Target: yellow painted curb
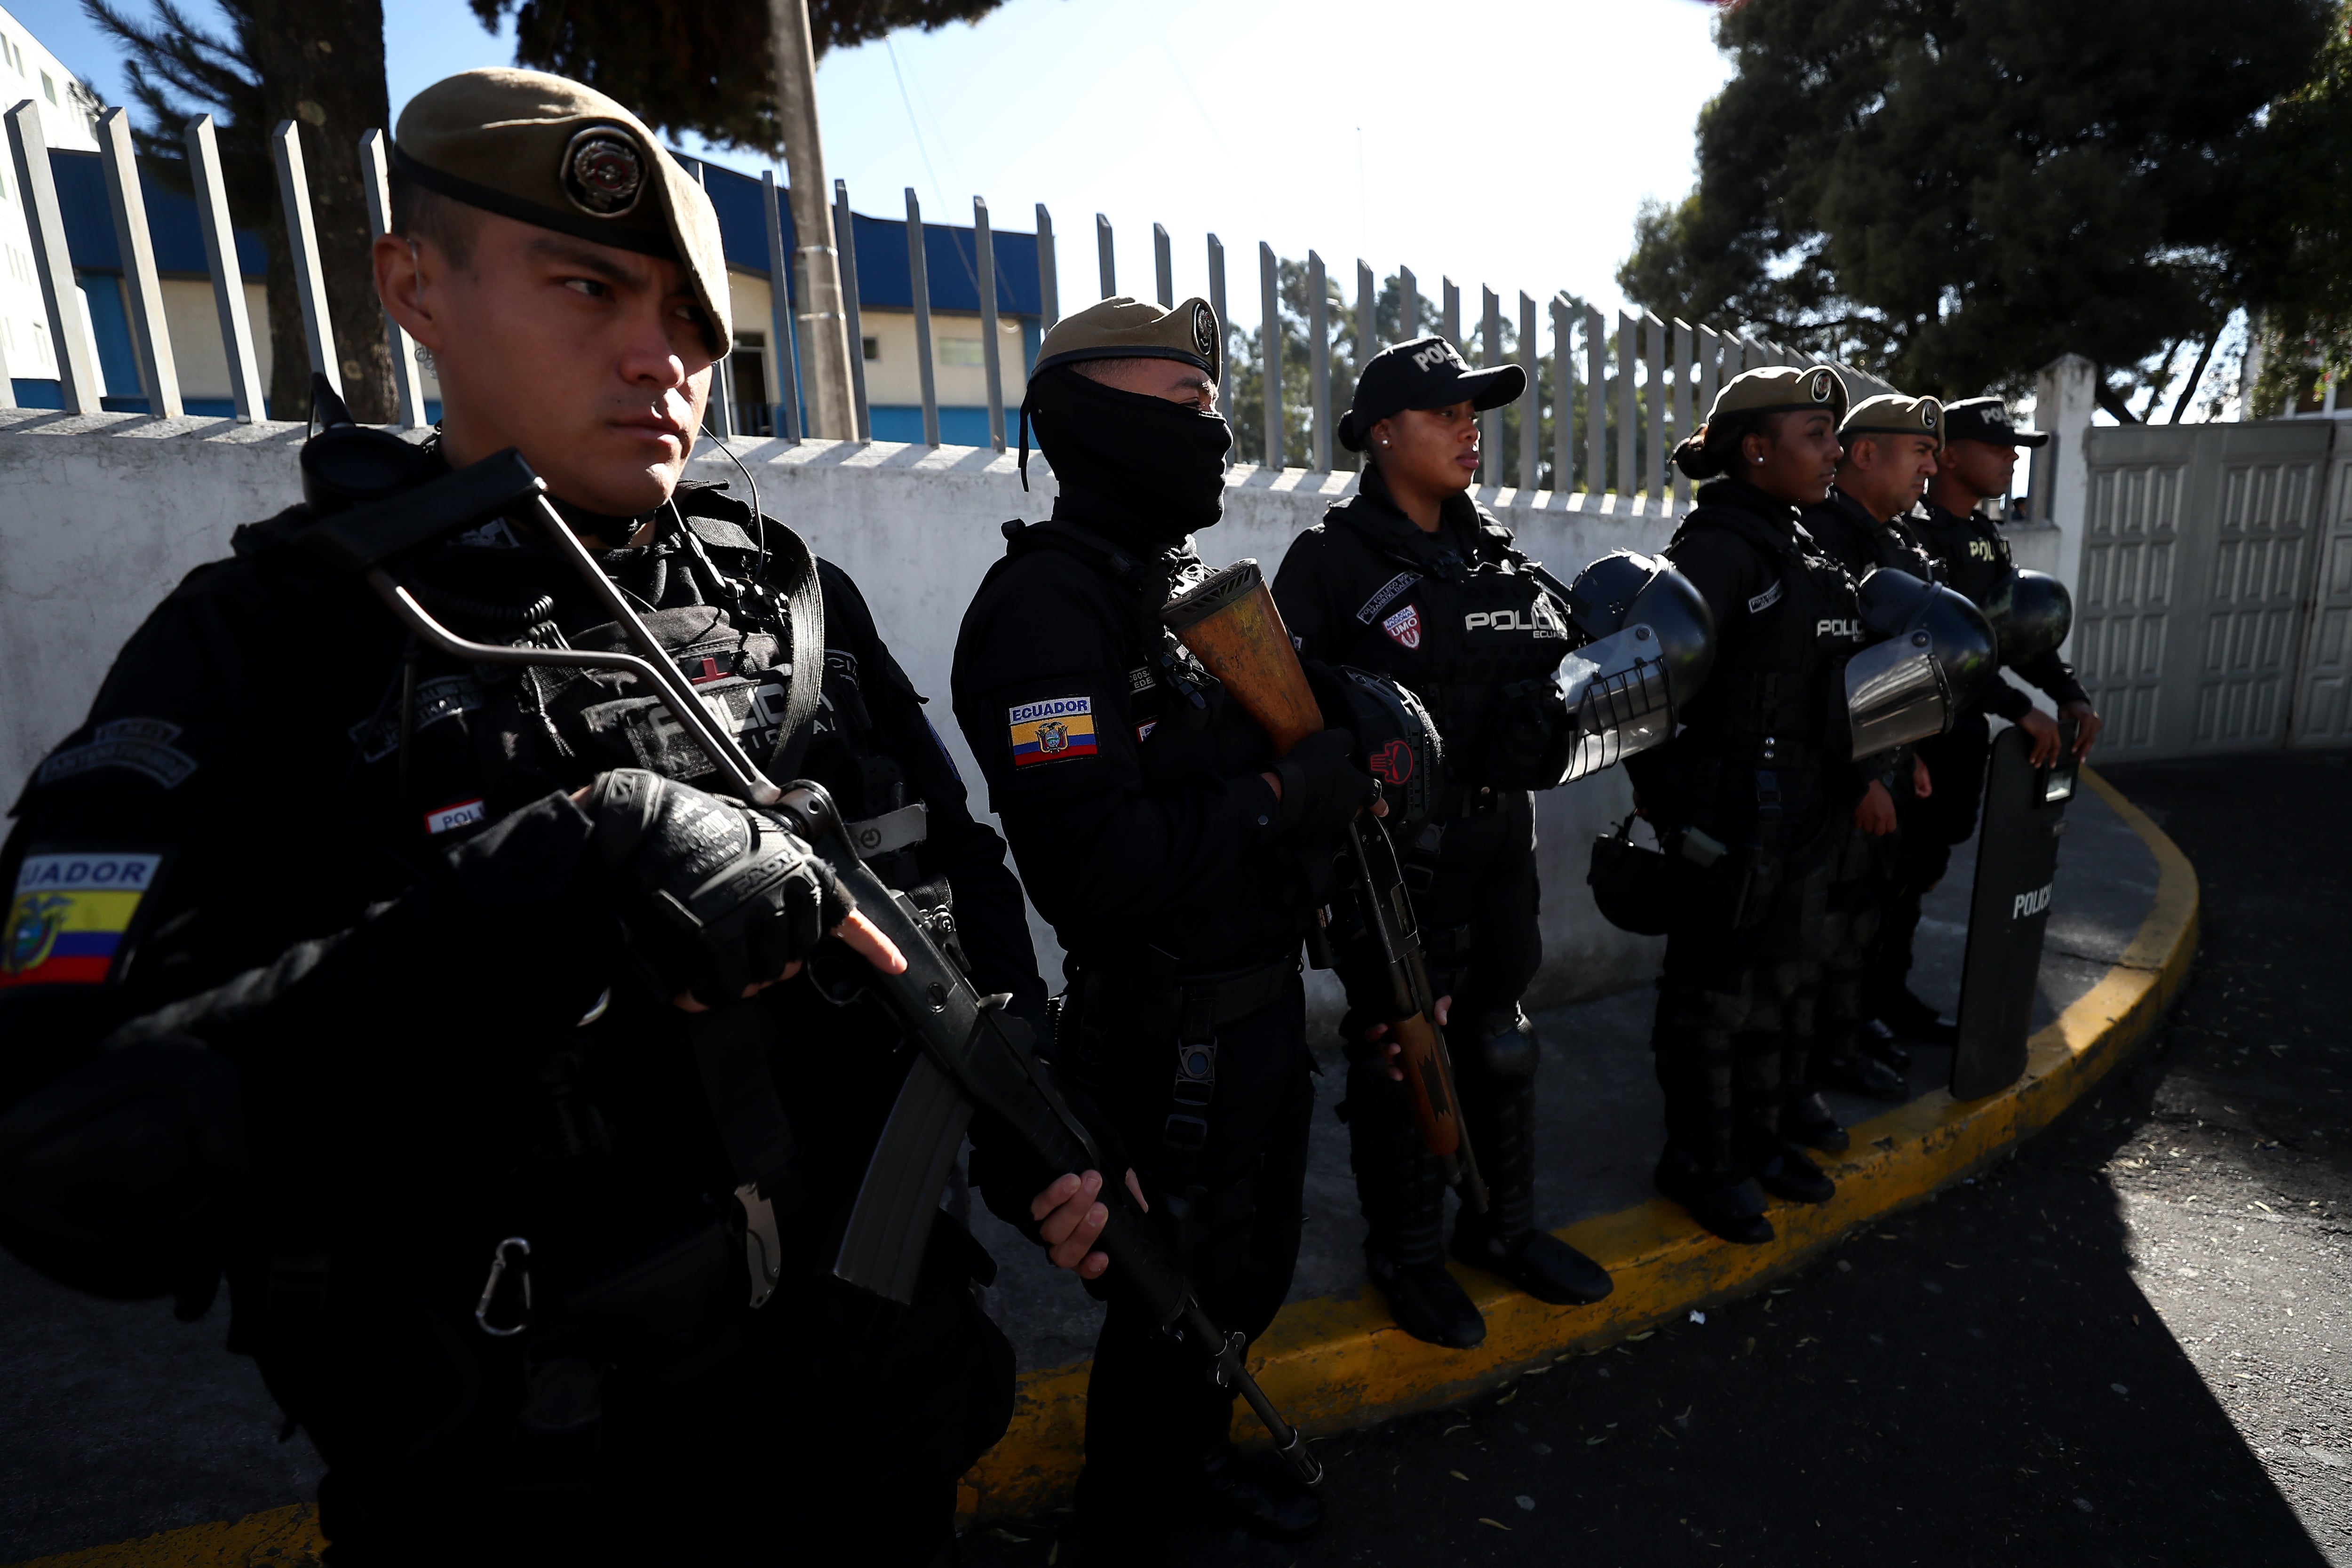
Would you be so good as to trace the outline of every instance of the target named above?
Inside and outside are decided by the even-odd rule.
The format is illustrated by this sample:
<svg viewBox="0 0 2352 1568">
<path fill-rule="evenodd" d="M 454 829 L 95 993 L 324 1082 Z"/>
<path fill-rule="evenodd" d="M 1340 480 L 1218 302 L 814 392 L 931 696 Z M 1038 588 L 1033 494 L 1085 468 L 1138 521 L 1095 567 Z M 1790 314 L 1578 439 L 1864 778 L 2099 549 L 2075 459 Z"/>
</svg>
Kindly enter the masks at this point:
<svg viewBox="0 0 2352 1568">
<path fill-rule="evenodd" d="M 1565 1352 L 1599 1349 L 1699 1306 L 1745 1294 L 1814 1258 L 1849 1231 L 1960 1180 L 2052 1121 L 2147 1037 L 2185 979 L 2197 944 L 2198 877 L 2180 850 L 2138 809 L 2086 767 L 2082 776 L 2147 845 L 2160 868 L 2154 903 L 2124 954 L 2091 991 L 2032 1038 L 2025 1076 L 1999 1095 L 1962 1103 L 1940 1089 L 1853 1129 L 1853 1147 L 1843 1163 L 1824 1164 L 1839 1184 L 1827 1205 L 1775 1205 L 1776 1241 L 1761 1247 L 1732 1246 L 1703 1231 L 1664 1199 L 1582 1221 L 1556 1234 L 1610 1268 L 1615 1291 L 1595 1307 L 1549 1307 L 1483 1273 L 1454 1268 L 1486 1318 L 1488 1338 L 1476 1351 L 1450 1352 L 1405 1336 L 1371 1289 L 1290 1305 L 1254 1349 L 1253 1367 L 1278 1407 L 1310 1435 L 1350 1430 L 1397 1414 L 1451 1404 Z M 990 1518 L 1031 1515 L 1066 1501 L 1081 1459 L 1087 1363 L 1024 1373 L 1011 1431 L 964 1480 L 963 1510 Z M 1235 1437 L 1252 1441 L 1256 1423 L 1237 1410 Z"/>
<path fill-rule="evenodd" d="M 1557 1234 L 1610 1268 L 1616 1289 L 1596 1307 L 1551 1308 L 1504 1286 L 1493 1276 L 1456 1269 L 1488 1321 L 1488 1339 L 1475 1352 L 1446 1352 L 1402 1334 L 1370 1290 L 1289 1306 L 1255 1349 L 1254 1370 L 1284 1411 L 1309 1434 L 1346 1431 L 1397 1414 L 1450 1404 L 1567 1352 L 1600 1349 L 1697 1307 L 1745 1294 L 1816 1258 L 1850 1230 L 1916 1202 L 1976 1170 L 2054 1119 L 2148 1036 L 2186 978 L 2198 942 L 2199 879 L 2183 853 L 2142 813 L 2087 767 L 2081 775 L 2147 844 L 2160 867 L 2152 907 L 2123 955 L 2095 987 L 2032 1037 L 2026 1074 L 2000 1095 L 1963 1103 L 1939 1089 L 1854 1128 L 1851 1156 L 1826 1168 L 1839 1180 L 1837 1196 L 1824 1206 L 1775 1205 L 1776 1241 L 1763 1247 L 1732 1247 L 1696 1228 L 1677 1207 L 1659 1200 L 1582 1221 Z M 1024 1373 L 1012 1427 L 960 1489 L 965 1515 L 1018 1518 L 1066 1501 L 1081 1459 L 1087 1363 Z M 38 1560 L 26 1568 L 299 1568 L 320 1546 L 312 1508 L 298 1506 Z M 1242 1412 L 1235 1436 L 1250 1441 L 1255 1424 Z"/>
</svg>

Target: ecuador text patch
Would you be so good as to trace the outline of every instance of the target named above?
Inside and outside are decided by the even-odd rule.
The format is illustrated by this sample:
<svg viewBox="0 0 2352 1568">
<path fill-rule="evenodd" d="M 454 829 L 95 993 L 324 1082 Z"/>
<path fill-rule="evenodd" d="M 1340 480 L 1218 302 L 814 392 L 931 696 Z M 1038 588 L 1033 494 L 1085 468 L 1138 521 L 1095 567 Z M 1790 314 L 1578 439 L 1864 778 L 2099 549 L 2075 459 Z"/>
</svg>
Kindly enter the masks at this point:
<svg viewBox="0 0 2352 1568">
<path fill-rule="evenodd" d="M 1013 765 L 1017 768 L 1097 754 L 1097 739 L 1090 698 L 1082 695 L 1045 700 L 1015 705 L 1009 710 L 1010 741 Z"/>
<path fill-rule="evenodd" d="M 123 939 L 161 862 L 161 855 L 93 850 L 27 854 L 20 868 L 5 932 L 0 934 L 0 988 L 26 984 L 100 984 L 109 979 Z"/>
</svg>

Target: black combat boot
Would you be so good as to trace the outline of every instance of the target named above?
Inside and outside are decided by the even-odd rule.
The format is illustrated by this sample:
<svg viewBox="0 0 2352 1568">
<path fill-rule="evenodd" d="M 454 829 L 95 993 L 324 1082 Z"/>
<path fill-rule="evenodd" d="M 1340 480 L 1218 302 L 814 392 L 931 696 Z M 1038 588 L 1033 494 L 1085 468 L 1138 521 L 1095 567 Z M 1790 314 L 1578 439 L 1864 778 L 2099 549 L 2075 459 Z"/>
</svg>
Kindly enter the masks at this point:
<svg viewBox="0 0 2352 1568">
<path fill-rule="evenodd" d="M 1198 1499 L 1208 1512 L 1265 1539 L 1284 1542 L 1299 1542 L 1314 1534 L 1324 1521 L 1321 1500 L 1286 1462 L 1266 1455 L 1244 1455 L 1227 1443 L 1205 1458 L 1195 1480 Z"/>
<path fill-rule="evenodd" d="M 1802 1146 L 1829 1152 L 1843 1152 L 1850 1147 L 1851 1138 L 1843 1126 L 1835 1120 L 1818 1090 L 1805 1084 L 1788 1085 L 1780 1121 L 1780 1131 L 1789 1140 Z"/>
<path fill-rule="evenodd" d="M 1671 1143 L 1661 1158 L 1653 1179 L 1660 1193 L 1686 1209 L 1703 1227 L 1728 1242 L 1744 1245 L 1759 1245 L 1772 1241 L 1775 1232 L 1765 1214 L 1767 1204 L 1763 1190 L 1748 1171 L 1734 1166 L 1711 1168 L 1690 1152 Z"/>
<path fill-rule="evenodd" d="M 1474 1122 L 1473 1152 L 1488 1194 L 1488 1212 L 1482 1217 L 1465 1205 L 1457 1215 L 1452 1251 L 1457 1261 L 1498 1274 L 1527 1294 L 1552 1305 L 1588 1304 L 1606 1298 L 1614 1287 L 1607 1271 L 1587 1256 L 1534 1225 L 1535 1099 L 1531 1081 L 1465 1087 L 1465 1110 Z M 1473 1104 L 1486 1114 L 1472 1113 Z"/>
<path fill-rule="evenodd" d="M 1911 1063 L 1911 1054 L 1896 1041 L 1894 1033 L 1882 1019 L 1872 1016 L 1862 1019 L 1859 1026 L 1859 1044 L 1863 1051 L 1899 1074 L 1907 1072 Z"/>
<path fill-rule="evenodd" d="M 1826 1203 L 1834 1195 L 1835 1184 L 1806 1157 L 1798 1145 L 1783 1137 L 1772 1139 L 1753 1146 L 1748 1166 L 1759 1184 L 1768 1193 L 1790 1201 L 1811 1205 Z"/>
<path fill-rule="evenodd" d="M 1483 1316 L 1444 1262 L 1444 1179 L 1441 1161 L 1423 1147 L 1406 1104 L 1402 1086 L 1390 1079 L 1376 1060 L 1350 1065 L 1348 1106 L 1351 1153 L 1360 1204 L 1370 1232 L 1365 1244 L 1367 1275 L 1383 1294 L 1400 1327 L 1418 1340 L 1453 1349 L 1475 1348 L 1486 1336 Z"/>
<path fill-rule="evenodd" d="M 1874 1012 L 1895 1036 L 1925 1045 L 1948 1047 L 1958 1044 L 1958 1025 L 1940 1016 L 1935 1008 L 1916 997 L 1906 986 L 1897 986 L 1886 994 Z"/>
<path fill-rule="evenodd" d="M 1813 1071 L 1816 1085 L 1891 1103 L 1900 1102 L 1909 1098 L 1908 1085 L 1902 1077 L 1884 1062 L 1858 1049 L 1840 1060 L 1819 1062 Z"/>
</svg>

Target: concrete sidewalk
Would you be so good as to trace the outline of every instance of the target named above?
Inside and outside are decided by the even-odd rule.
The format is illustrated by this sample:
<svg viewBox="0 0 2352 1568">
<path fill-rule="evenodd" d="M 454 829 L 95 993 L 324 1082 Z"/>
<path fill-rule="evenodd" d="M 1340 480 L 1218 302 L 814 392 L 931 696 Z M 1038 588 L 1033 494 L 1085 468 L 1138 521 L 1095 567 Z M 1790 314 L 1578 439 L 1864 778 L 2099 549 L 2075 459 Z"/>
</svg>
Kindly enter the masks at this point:
<svg viewBox="0 0 2352 1568">
<path fill-rule="evenodd" d="M 1649 1177 L 1662 1141 L 1662 1107 L 1647 1047 L 1655 993 L 1646 985 L 1536 1015 L 1542 1043 L 1538 1223 L 1553 1229 L 1643 1203 L 1653 1195 Z M 2155 898 L 2158 869 L 2151 849 L 2094 791 L 2085 788 L 2069 807 L 2033 1025 L 2039 1030 L 2097 984 L 2131 942 Z M 1052 1268 L 1016 1233 L 976 1204 L 972 1227 L 1002 1267 L 988 1309 L 1014 1342 L 1024 1373 L 1077 1362 L 1089 1356 L 1103 1309 Z M 1322 1046 L 1302 1252 L 1289 1300 L 1354 1295 L 1362 1288 L 1362 1228 L 1349 1163 L 1348 1133 L 1330 1110 L 1343 1091 L 1344 1068 L 1334 1043 Z M 1975 853 L 1974 840 L 1955 850 L 1952 873 L 1928 900 L 1919 940 L 1916 992 L 1950 1015 L 1957 1004 Z M 1909 1079 L 1916 1097 L 1939 1089 L 1949 1079 L 1949 1052 L 1916 1048 Z M 1884 1112 L 1883 1103 L 1832 1094 L 1832 1106 L 1849 1126 Z M 1549 897 L 1586 897 L 1580 888 L 1546 890 Z"/>
<path fill-rule="evenodd" d="M 1856 1123 L 1875 1117 L 1845 1169 L 1839 1200 L 1823 1211 L 1775 1210 L 1787 1236 L 1771 1249 L 1724 1248 L 1648 1205 L 1660 1114 L 1646 1047 L 1651 994 L 1646 986 L 1542 1014 L 1545 1149 L 1538 1218 L 1620 1268 L 1620 1296 L 1594 1309 L 1546 1309 L 1469 1275 L 1490 1316 L 1488 1349 L 1457 1355 L 1406 1342 L 1363 1295 L 1357 1213 L 1343 1127 L 1318 1111 L 1305 1249 L 1287 1310 L 1260 1348 L 1267 1386 L 1312 1431 L 1343 1430 L 1381 1412 L 1445 1402 L 1538 1357 L 1616 1339 L 1681 1306 L 1747 1292 L 1869 1215 L 1913 1200 L 2043 1123 L 2112 1058 L 2089 1058 L 2161 1004 L 2158 964 L 2176 981 L 2194 930 L 2194 876 L 2160 863 L 2156 837 L 2086 788 L 2070 809 L 2035 1022 L 2036 1063 L 2015 1094 L 1957 1110 L 1944 1095 L 1941 1053 L 1917 1052 L 1908 1108 L 1851 1101 L 1839 1108 Z M 191 1326 L 172 1322 L 168 1304 L 99 1302 L 58 1289 L 0 1254 L 0 1311 L 11 1352 L 0 1361 L 0 1563 L 71 1552 L 75 1568 L 303 1560 L 317 1540 L 308 1511 L 320 1468 L 305 1438 L 277 1442 L 278 1417 L 248 1363 L 221 1352 L 222 1315 Z M 966 1505 L 999 1516 L 1050 1507 L 1075 1470 L 1075 1422 L 1099 1308 L 982 1210 L 974 1222 L 1003 1267 L 988 1305 L 1014 1337 L 1024 1377 L 1013 1431 L 972 1477 Z M 1948 1007 L 1957 990 L 1973 847 L 1963 846 L 1922 930 L 1920 994 Z M 2150 948 L 2160 879 L 2186 910 Z M 1323 1106 L 1336 1099 L 1335 1076 L 1321 1081 Z"/>
</svg>

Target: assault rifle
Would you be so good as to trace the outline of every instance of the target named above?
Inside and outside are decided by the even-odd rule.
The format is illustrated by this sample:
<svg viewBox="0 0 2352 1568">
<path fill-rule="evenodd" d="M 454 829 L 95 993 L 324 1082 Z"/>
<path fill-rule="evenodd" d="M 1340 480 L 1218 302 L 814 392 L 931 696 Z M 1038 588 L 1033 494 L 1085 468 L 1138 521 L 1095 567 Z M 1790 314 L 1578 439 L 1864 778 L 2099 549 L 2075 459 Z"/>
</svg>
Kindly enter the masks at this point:
<svg viewBox="0 0 2352 1568">
<path fill-rule="evenodd" d="M 1220 1332 L 1192 1293 L 1181 1271 L 1062 1091 L 1053 1065 L 1036 1056 L 1026 1025 L 1004 1012 L 1008 995 L 982 996 L 937 941 L 938 929 L 905 895 L 888 888 L 863 863 L 828 793 L 805 780 L 781 787 L 766 776 L 699 700 L 672 658 L 555 510 L 541 481 L 512 448 L 427 483 L 324 517 L 298 540 L 310 554 L 362 575 L 416 637 L 453 658 L 472 663 L 597 668 L 630 674 L 660 698 L 734 794 L 782 817 L 833 868 L 866 916 L 907 958 L 907 971 L 894 977 L 868 968 L 859 978 L 920 1045 L 867 1169 L 833 1270 L 839 1279 L 903 1303 L 910 1302 L 943 1183 L 977 1108 L 1001 1120 L 1052 1173 L 1100 1170 L 1108 1219 L 1096 1245 L 1112 1260 L 1105 1283 L 1202 1353 L 1216 1384 L 1237 1390 L 1307 1484 L 1320 1481 L 1321 1466 L 1246 1369 L 1244 1336 Z M 465 638 L 440 624 L 392 572 L 393 557 L 465 528 L 519 512 L 536 511 L 541 531 L 613 616 L 636 653 L 486 644 Z M 764 1196 L 741 1193 L 755 1241 L 768 1244 L 767 1281 L 776 1279 L 772 1226 Z M 813 677 L 817 668 L 813 650 L 796 637 L 793 657 Z M 761 1258 L 753 1256 L 754 1301 L 762 1300 Z M 795 694 L 814 693 L 796 679 Z"/>
</svg>

